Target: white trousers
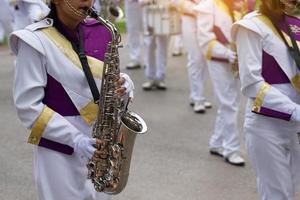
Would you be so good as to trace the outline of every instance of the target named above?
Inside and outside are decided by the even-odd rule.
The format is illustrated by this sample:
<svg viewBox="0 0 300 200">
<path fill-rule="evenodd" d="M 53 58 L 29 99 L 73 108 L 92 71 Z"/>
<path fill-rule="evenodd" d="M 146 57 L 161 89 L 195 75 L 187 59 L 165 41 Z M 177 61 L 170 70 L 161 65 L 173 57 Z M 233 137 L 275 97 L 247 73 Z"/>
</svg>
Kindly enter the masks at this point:
<svg viewBox="0 0 300 200">
<path fill-rule="evenodd" d="M 150 80 L 155 80 L 162 81 L 165 79 L 166 75 L 166 68 L 167 64 L 168 50 L 169 36 L 155 36 L 149 35 L 151 36 L 144 36 L 145 50 L 145 62 L 144 60 L 146 67 L 145 74 L 147 79 Z"/>
<path fill-rule="evenodd" d="M 137 1 L 135 2 L 134 2 L 130 0 L 125 0 L 125 11 L 126 19 L 127 33 L 128 41 L 129 53 L 130 59 L 134 61 L 139 62 L 141 61 L 141 51 L 143 43 L 141 38 L 142 28 L 142 23 L 143 19 L 142 14 L 142 9 L 140 5 Z"/>
<path fill-rule="evenodd" d="M 12 26 L 13 19 L 12 17 L 12 13 L 10 8 L 6 0 L 0 0 L 0 35 L 0 41 L 1 43 L 4 39 L 6 35 L 7 36 L 13 31 Z"/>
<path fill-rule="evenodd" d="M 239 79 L 235 78 L 232 73 L 229 64 L 218 62 L 213 61 L 209 61 L 208 66 L 211 77 L 214 87 L 215 94 L 219 103 L 219 107 L 217 112 L 217 116 L 214 129 L 214 132 L 210 139 L 209 143 L 210 147 L 224 147 L 224 155 L 225 157 L 234 152 L 239 150 L 240 145 L 238 137 L 239 133 L 238 128 L 238 116 L 240 97 L 240 84 Z"/>
<path fill-rule="evenodd" d="M 177 35 L 173 36 L 174 40 L 174 43 L 173 52 L 181 52 L 183 47 L 183 37 L 180 33 L 180 35 Z"/>
<path fill-rule="evenodd" d="M 182 31 L 183 41 L 187 50 L 188 54 L 188 59 L 187 68 L 189 80 L 190 88 L 190 99 L 194 101 L 205 101 L 204 92 L 204 88 L 206 79 L 208 76 L 208 68 L 206 58 L 205 58 L 197 41 L 197 28 L 196 19 L 192 17 L 188 16 L 182 16 Z"/>
<path fill-rule="evenodd" d="M 300 172 L 300 147 L 298 139 L 295 131 L 295 137 L 287 144 L 276 144 L 269 141 L 257 135 L 246 133 L 246 141 L 249 158 L 256 172 L 257 176 L 257 181 L 258 191 L 260 195 L 261 200 L 294 200 L 296 182 L 298 181 Z"/>
</svg>

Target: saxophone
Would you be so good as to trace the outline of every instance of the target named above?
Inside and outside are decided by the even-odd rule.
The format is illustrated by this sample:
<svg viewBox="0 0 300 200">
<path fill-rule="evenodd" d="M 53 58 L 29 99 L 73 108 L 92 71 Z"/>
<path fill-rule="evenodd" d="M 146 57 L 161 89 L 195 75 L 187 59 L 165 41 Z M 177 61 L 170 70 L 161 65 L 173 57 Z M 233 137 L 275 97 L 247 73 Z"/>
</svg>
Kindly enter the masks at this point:
<svg viewBox="0 0 300 200">
<path fill-rule="evenodd" d="M 115 92 L 116 88 L 115 83 L 120 76 L 119 59 L 118 49 L 120 48 L 121 36 L 114 24 L 98 15 L 93 9 L 89 9 L 87 13 L 90 17 L 94 18 L 106 26 L 111 31 L 112 39 L 108 46 L 105 55 L 99 103 L 97 118 L 93 127 L 93 138 L 101 139 L 102 145 L 96 145 L 97 150 L 101 152 L 101 158 L 96 160 L 92 159 L 87 163 L 88 173 L 88 178 L 92 180 L 94 187 L 97 192 L 103 192 L 109 194 L 118 194 L 125 188 L 128 179 L 130 166 L 131 157 L 135 140 L 137 134 L 144 134 L 147 130 L 147 126 L 143 119 L 139 115 L 127 110 L 128 100 L 126 104 Z"/>
</svg>

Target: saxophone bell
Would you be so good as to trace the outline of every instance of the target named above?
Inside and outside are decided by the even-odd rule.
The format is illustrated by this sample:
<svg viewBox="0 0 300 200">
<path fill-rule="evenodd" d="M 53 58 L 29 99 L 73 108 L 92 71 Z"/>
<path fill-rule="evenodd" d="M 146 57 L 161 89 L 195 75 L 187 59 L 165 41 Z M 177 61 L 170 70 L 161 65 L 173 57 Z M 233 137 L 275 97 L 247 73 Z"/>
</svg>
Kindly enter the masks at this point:
<svg viewBox="0 0 300 200">
<path fill-rule="evenodd" d="M 124 18 L 124 13 L 122 9 L 118 6 L 110 6 L 106 9 L 108 9 L 107 11 L 108 15 L 108 19 L 114 22 L 117 22 Z"/>
</svg>

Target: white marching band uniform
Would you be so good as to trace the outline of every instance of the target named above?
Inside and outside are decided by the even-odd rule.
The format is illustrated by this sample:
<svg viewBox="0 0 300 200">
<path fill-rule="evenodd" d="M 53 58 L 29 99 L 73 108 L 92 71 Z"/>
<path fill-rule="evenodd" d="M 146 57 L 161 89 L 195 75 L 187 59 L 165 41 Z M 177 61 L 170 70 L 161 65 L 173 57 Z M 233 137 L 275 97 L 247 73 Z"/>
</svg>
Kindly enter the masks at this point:
<svg viewBox="0 0 300 200">
<path fill-rule="evenodd" d="M 197 25 L 198 39 L 200 47 L 204 52 L 208 60 L 208 67 L 211 78 L 213 82 L 215 94 L 219 102 L 219 106 L 213 134 L 209 142 L 210 148 L 223 148 L 223 156 L 226 158 L 234 153 L 239 151 L 240 145 L 238 137 L 239 133 L 238 128 L 238 116 L 240 97 L 240 86 L 239 79 L 234 77 L 229 61 L 233 62 L 235 59 L 235 53 L 230 50 L 229 44 L 232 42 L 231 37 L 231 27 L 233 22 L 227 6 L 222 0 L 203 0 L 197 5 L 195 9 L 198 13 Z"/>
<path fill-rule="evenodd" d="M 144 61 L 146 66 L 145 75 L 148 80 L 153 81 L 164 81 L 166 76 L 166 71 L 168 55 L 168 51 L 169 35 L 155 35 L 149 34 L 151 35 L 144 35 L 145 53 L 144 51 L 145 57 Z M 143 9 L 143 25 L 145 26 L 147 21 L 145 7 Z M 170 2 L 169 0 L 160 0 L 157 4 L 162 4 Z M 149 1 L 150 0 L 139 0 L 141 3 Z"/>
<path fill-rule="evenodd" d="M 188 61 L 187 66 L 190 88 L 190 100 L 193 102 L 198 102 L 203 105 L 205 101 L 204 90 L 205 83 L 208 76 L 208 68 L 206 59 L 198 43 L 198 32 L 196 12 L 193 11 L 193 9 L 197 4 L 197 2 L 192 0 L 177 0 L 176 4 L 178 5 L 178 9 L 182 14 L 182 32 L 183 42 L 188 53 Z M 184 7 L 188 6 L 190 10 L 188 10 Z"/>
<path fill-rule="evenodd" d="M 7 37 L 13 30 L 12 26 L 13 20 L 12 11 L 10 8 L 8 0 L 0 0 L 0 35 L 0 43 L 4 41 L 6 35 Z"/>
<path fill-rule="evenodd" d="M 253 12 L 244 17 L 244 19 L 236 23 L 233 27 L 233 37 L 237 44 L 237 49 L 239 57 L 240 75 L 243 94 L 249 99 L 246 108 L 244 127 L 246 135 L 246 140 L 247 148 L 250 160 L 256 172 L 258 189 L 262 200 L 294 200 L 295 184 L 299 179 L 300 171 L 300 147 L 297 135 L 300 129 L 300 97 L 299 93 L 300 89 L 299 80 L 300 74 L 294 61 L 290 55 L 283 41 L 269 19 L 257 12 Z M 295 33 L 298 46 L 300 38 Z M 290 44 L 290 38 L 283 32 Z M 296 27 L 300 27 L 299 18 Z"/>
<path fill-rule="evenodd" d="M 14 30 L 19 30 L 24 28 L 28 25 L 40 20 L 45 17 L 49 13 L 49 9 L 46 3 L 42 0 L 12 0 L 12 6 L 15 8 L 13 12 L 14 14 Z"/>
<path fill-rule="evenodd" d="M 14 87 L 14 100 L 20 119 L 31 132 L 28 142 L 36 145 L 34 151 L 34 169 L 39 198 L 41 200 L 64 200 L 69 199 L 92 200 L 108 200 L 112 198 L 108 195 L 103 193 L 96 192 L 90 180 L 87 180 L 87 160 L 83 159 L 79 154 L 73 152 L 75 146 L 76 140 L 82 137 L 91 137 L 92 128 L 92 124 L 96 117 L 97 109 L 98 106 L 94 103 L 92 95 L 84 74 L 77 54 L 73 51 L 71 43 L 54 28 L 50 19 L 45 20 L 29 26 L 25 29 L 13 33 L 10 40 L 10 44 L 13 52 L 17 54 Z M 103 63 L 99 60 L 92 57 L 88 56 L 89 63 L 96 82 L 99 88 Z M 105 45 L 102 50 L 105 51 Z"/>
</svg>

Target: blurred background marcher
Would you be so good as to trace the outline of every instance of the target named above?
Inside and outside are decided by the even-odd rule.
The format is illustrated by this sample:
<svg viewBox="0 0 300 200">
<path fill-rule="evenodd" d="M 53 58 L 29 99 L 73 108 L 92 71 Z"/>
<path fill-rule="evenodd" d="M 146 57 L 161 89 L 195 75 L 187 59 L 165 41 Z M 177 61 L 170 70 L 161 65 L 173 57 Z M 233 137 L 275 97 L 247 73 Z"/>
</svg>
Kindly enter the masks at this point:
<svg viewBox="0 0 300 200">
<path fill-rule="evenodd" d="M 246 163 L 239 152 L 240 146 L 238 124 L 238 118 L 240 99 L 240 82 L 237 76 L 236 71 L 237 54 L 232 47 L 231 31 L 231 27 L 235 19 L 234 13 L 244 7 L 244 0 L 205 0 L 197 5 L 196 10 L 198 12 L 197 19 L 198 34 L 200 46 L 208 60 L 208 67 L 214 87 L 214 91 L 218 101 L 219 102 L 217 115 L 214 130 L 209 142 L 210 153 L 216 155 L 224 157 L 225 161 L 233 165 L 242 166 Z"/>
</svg>

